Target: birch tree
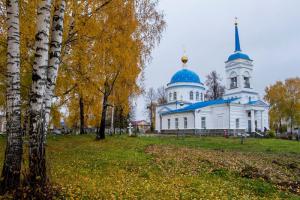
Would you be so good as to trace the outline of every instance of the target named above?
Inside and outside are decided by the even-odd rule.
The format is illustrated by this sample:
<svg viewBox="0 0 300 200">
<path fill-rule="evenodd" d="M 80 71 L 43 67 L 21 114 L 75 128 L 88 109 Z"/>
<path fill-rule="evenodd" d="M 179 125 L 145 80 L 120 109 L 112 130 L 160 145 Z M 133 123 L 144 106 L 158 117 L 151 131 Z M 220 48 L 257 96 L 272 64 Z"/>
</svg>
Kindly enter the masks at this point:
<svg viewBox="0 0 300 200">
<path fill-rule="evenodd" d="M 44 143 L 45 121 L 44 96 L 45 94 L 48 62 L 49 44 L 50 19 L 51 13 L 51 0 L 41 0 L 38 7 L 37 12 L 37 23 L 35 39 L 35 52 L 33 68 L 32 75 L 32 83 L 30 99 L 30 110 L 29 143 L 29 181 L 32 188 L 37 189 L 42 187 L 46 185 L 47 180 L 46 171 L 46 155 Z"/>
<path fill-rule="evenodd" d="M 55 6 L 55 8 L 53 18 L 51 37 L 50 49 L 49 56 L 49 64 L 47 72 L 47 79 L 45 97 L 45 134 L 46 134 L 48 129 L 50 118 L 50 114 L 53 96 L 54 96 L 54 91 L 56 83 L 56 79 L 58 74 L 58 70 L 60 63 L 62 46 L 63 34 L 64 16 L 66 3 L 65 0 L 61 0 L 60 3 Z M 45 139 L 46 139 L 46 135 L 45 135 Z"/>
<path fill-rule="evenodd" d="M 8 136 L 2 173 L 1 178 L 1 192 L 3 193 L 7 191 L 17 189 L 19 185 L 20 181 L 20 175 L 22 156 L 22 144 L 21 121 L 21 109 L 20 80 L 20 36 L 19 13 L 19 5 L 17 0 L 7 0 L 6 7 L 7 5 L 7 80 L 6 103 L 7 135 Z"/>
</svg>

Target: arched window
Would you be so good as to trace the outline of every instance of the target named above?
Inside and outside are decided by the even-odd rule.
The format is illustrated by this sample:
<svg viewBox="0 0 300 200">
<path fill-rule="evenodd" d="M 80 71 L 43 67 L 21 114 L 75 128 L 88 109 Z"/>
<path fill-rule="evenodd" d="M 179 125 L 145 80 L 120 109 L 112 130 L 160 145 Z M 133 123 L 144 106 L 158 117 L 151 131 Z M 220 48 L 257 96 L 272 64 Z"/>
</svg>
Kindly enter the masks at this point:
<svg viewBox="0 0 300 200">
<path fill-rule="evenodd" d="M 243 76 L 244 78 L 244 88 L 250 88 L 250 76 L 249 72 L 246 71 Z"/>
<path fill-rule="evenodd" d="M 177 99 L 177 94 L 178 93 L 174 92 L 173 97 L 174 101 L 178 100 Z"/>
<path fill-rule="evenodd" d="M 230 89 L 238 88 L 237 87 L 237 74 L 234 72 L 233 71 L 230 75 Z"/>
<path fill-rule="evenodd" d="M 172 93 L 170 91 L 169 96 L 169 101 L 173 100 L 172 99 Z"/>
<path fill-rule="evenodd" d="M 201 95 L 201 101 L 204 101 L 203 94 L 202 92 Z"/>
<path fill-rule="evenodd" d="M 193 100 L 194 99 L 194 95 L 193 91 L 190 91 L 190 100 Z"/>
<path fill-rule="evenodd" d="M 196 92 L 196 100 L 199 101 L 199 92 Z"/>
</svg>

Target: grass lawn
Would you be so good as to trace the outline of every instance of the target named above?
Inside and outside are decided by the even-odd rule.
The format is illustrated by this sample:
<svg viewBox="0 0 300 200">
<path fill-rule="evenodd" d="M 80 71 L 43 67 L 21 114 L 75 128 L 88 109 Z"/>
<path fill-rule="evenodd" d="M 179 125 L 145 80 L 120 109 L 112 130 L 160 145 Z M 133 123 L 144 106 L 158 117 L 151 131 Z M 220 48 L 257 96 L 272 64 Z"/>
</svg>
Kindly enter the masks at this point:
<svg viewBox="0 0 300 200">
<path fill-rule="evenodd" d="M 183 138 L 169 137 L 136 137 L 118 136 L 108 137 L 103 141 L 94 141 L 95 135 L 86 135 L 82 136 L 55 136 L 49 137 L 47 151 L 49 173 L 52 181 L 61 186 L 66 199 L 172 199 L 300 199 L 300 142 L 272 139 L 247 139 L 244 145 L 241 145 L 239 139 L 215 137 L 187 137 Z M 3 159 L 6 139 L 0 138 L 0 163 Z"/>
</svg>

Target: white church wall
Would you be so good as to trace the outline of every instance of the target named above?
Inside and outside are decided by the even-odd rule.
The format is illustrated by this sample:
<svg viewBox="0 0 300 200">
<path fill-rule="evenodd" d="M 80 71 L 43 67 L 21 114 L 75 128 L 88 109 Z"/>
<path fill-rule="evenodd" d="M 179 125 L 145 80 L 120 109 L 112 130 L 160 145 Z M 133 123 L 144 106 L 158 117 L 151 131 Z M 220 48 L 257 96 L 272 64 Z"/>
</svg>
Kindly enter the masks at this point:
<svg viewBox="0 0 300 200">
<path fill-rule="evenodd" d="M 213 107 L 212 118 L 211 122 L 212 124 L 210 128 L 213 129 L 225 129 L 229 128 L 229 107 L 225 104 L 221 104 L 223 105 L 218 105 Z"/>
<path fill-rule="evenodd" d="M 181 105 L 177 102 L 178 103 L 174 102 L 172 103 L 170 103 L 162 105 L 156 107 L 156 113 L 155 117 L 156 115 L 155 122 L 155 130 L 159 132 L 160 132 L 161 126 L 160 117 L 160 113 L 166 112 L 167 111 L 179 109 L 184 107 L 190 104 L 186 104 L 186 103 Z"/>
<path fill-rule="evenodd" d="M 169 130 L 186 129 L 194 129 L 194 116 L 193 112 L 188 112 L 186 113 L 178 113 L 167 115 L 163 115 L 162 118 L 162 130 Z M 187 118 L 187 128 L 184 127 L 184 118 Z M 178 129 L 176 126 L 176 119 L 178 119 Z M 168 126 L 168 120 L 170 120 L 170 129 Z"/>
<path fill-rule="evenodd" d="M 223 104 L 224 105 L 211 106 L 200 109 L 196 111 L 196 119 L 195 121 L 197 130 L 198 129 L 203 129 L 202 124 L 202 117 L 205 117 L 206 122 L 206 129 L 227 129 L 229 126 L 229 114 L 228 110 L 229 110 L 227 105 Z"/>
<path fill-rule="evenodd" d="M 246 130 L 248 126 L 248 116 L 246 111 L 244 105 L 238 104 L 231 104 L 230 107 L 230 129 L 244 129 Z M 237 120 L 238 118 L 238 122 L 237 124 Z"/>
<path fill-rule="evenodd" d="M 195 125 L 196 129 L 203 129 L 202 124 L 202 117 L 205 117 L 205 121 L 206 129 L 207 129 L 212 126 L 212 122 L 211 115 L 212 112 L 210 107 L 205 107 L 207 108 L 201 108 L 203 109 L 196 110 L 195 115 Z"/>
</svg>

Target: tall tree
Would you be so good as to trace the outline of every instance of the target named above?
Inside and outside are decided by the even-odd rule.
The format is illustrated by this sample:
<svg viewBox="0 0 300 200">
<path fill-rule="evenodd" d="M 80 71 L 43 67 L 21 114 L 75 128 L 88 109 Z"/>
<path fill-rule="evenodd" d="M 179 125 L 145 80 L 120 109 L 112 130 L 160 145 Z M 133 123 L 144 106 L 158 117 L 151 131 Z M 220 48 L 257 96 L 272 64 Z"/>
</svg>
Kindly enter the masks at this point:
<svg viewBox="0 0 300 200">
<path fill-rule="evenodd" d="M 155 110 L 157 103 L 157 95 L 154 89 L 153 88 L 149 88 L 149 89 L 146 93 L 145 95 L 146 105 L 148 111 L 150 123 L 150 128 L 151 132 L 153 132 L 155 127 L 154 126 L 155 114 Z"/>
<path fill-rule="evenodd" d="M 45 133 L 45 118 L 44 97 L 46 88 L 47 70 L 48 66 L 49 42 L 50 23 L 51 15 L 51 10 L 52 0 L 41 0 L 38 7 L 37 12 L 36 30 L 35 41 L 35 52 L 33 68 L 32 75 L 32 83 L 30 99 L 30 115 L 29 138 L 29 181 L 30 185 L 36 192 L 38 188 L 42 188 L 46 185 L 47 181 L 46 168 L 46 154 L 44 141 Z"/>
<path fill-rule="evenodd" d="M 205 83 L 207 87 L 207 91 L 205 97 L 206 95 L 206 99 L 211 100 L 215 100 L 221 98 L 222 98 L 223 95 L 225 91 L 225 87 L 223 86 L 221 82 L 222 80 L 220 76 L 216 71 L 212 71 L 211 73 L 207 75 L 207 79 Z"/>
<path fill-rule="evenodd" d="M 288 79 L 283 82 L 279 81 L 272 85 L 266 88 L 266 93 L 265 98 L 270 104 L 270 122 L 272 128 L 277 129 L 277 131 L 282 131 L 282 124 L 289 124 L 291 133 L 295 125 L 300 125 L 300 77 L 295 77 L 297 78 L 292 78 Z"/>
<path fill-rule="evenodd" d="M 294 78 L 291 78 L 286 80 L 285 83 L 286 90 L 285 101 L 285 111 L 287 120 L 289 123 L 290 127 L 290 131 L 291 135 L 293 133 L 293 129 L 295 125 L 300 125 L 300 78 L 298 77 Z"/>
<path fill-rule="evenodd" d="M 266 91 L 265 100 L 269 102 L 270 106 L 269 117 L 270 115 L 270 124 L 271 128 L 276 130 L 277 132 L 281 132 L 282 130 L 282 125 L 283 121 L 285 118 L 285 92 L 286 94 L 284 83 L 280 82 L 282 81 L 277 81 L 275 84 L 270 86 L 266 88 L 265 93 Z"/>
<path fill-rule="evenodd" d="M 163 86 L 159 88 L 158 88 L 156 93 L 157 95 L 157 103 L 160 104 L 166 104 L 168 100 L 167 94 L 164 86 Z"/>
<path fill-rule="evenodd" d="M 55 86 L 58 73 L 58 69 L 61 61 L 61 56 L 62 46 L 63 34 L 64 20 L 65 8 L 66 4 L 65 0 L 61 0 L 60 2 L 55 5 L 53 18 L 52 23 L 52 27 L 50 47 L 49 56 L 49 65 L 47 71 L 47 78 L 45 96 L 45 134 L 48 134 L 47 133 L 48 128 L 50 120 L 50 115 L 51 107 L 53 99 Z M 45 135 L 45 139 L 46 139 L 46 135 Z"/>
<path fill-rule="evenodd" d="M 20 36 L 19 13 L 19 4 L 17 0 L 7 0 L 6 6 L 7 14 L 7 79 L 6 102 L 7 135 L 7 142 L 3 167 L 1 178 L 1 192 L 4 193 L 8 191 L 14 190 L 18 188 L 20 183 L 20 175 L 22 156 L 22 143 L 21 120 L 21 106 L 20 83 Z"/>
</svg>

